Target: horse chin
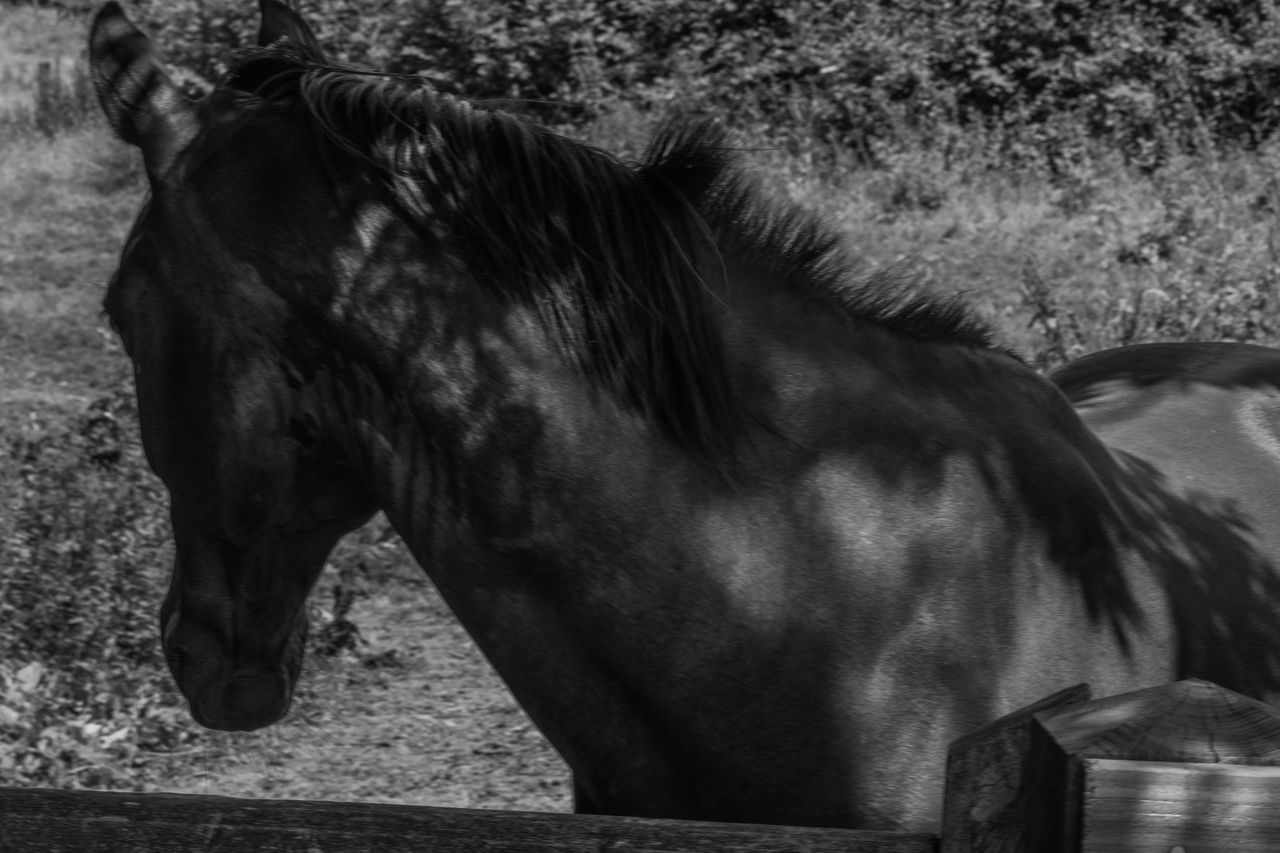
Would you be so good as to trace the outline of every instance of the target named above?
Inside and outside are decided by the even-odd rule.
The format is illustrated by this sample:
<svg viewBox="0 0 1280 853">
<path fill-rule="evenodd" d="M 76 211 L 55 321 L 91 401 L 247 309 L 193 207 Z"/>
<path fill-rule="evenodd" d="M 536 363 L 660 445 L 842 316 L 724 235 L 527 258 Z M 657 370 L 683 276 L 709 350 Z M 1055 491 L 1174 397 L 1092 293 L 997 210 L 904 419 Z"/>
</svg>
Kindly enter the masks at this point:
<svg viewBox="0 0 1280 853">
<path fill-rule="evenodd" d="M 224 731 L 252 731 L 281 721 L 289 711 L 300 674 L 307 632 L 305 613 L 297 618 L 285 639 L 262 638 L 242 631 L 237 642 L 229 643 L 204 620 L 180 618 L 182 613 L 169 598 L 162 607 L 162 643 L 173 680 L 187 701 L 192 718 L 206 728 Z M 232 648 L 250 646 L 255 653 L 236 656 Z M 243 623 L 254 625 L 254 620 L 244 618 Z"/>
<path fill-rule="evenodd" d="M 237 673 L 225 681 L 186 693 L 192 717 L 201 725 L 207 728 L 224 731 L 251 731 L 268 726 L 281 720 L 289 710 L 293 694 L 293 681 L 285 670 L 266 670 Z"/>
</svg>

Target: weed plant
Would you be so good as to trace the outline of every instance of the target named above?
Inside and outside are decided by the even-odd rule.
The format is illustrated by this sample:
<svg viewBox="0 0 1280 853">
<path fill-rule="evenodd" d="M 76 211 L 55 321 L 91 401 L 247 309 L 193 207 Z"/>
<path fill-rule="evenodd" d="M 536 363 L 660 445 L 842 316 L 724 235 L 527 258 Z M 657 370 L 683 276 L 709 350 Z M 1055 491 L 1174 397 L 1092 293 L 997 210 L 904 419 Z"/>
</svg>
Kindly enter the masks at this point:
<svg viewBox="0 0 1280 853">
<path fill-rule="evenodd" d="M 136 770 L 146 752 L 169 750 L 189 739 L 190 728 L 163 671 L 156 640 L 155 615 L 171 550 L 164 491 L 146 468 L 135 437 L 137 426 L 131 393 L 121 391 L 101 397 L 76 414 L 33 414 L 7 437 L 2 474 L 7 496 L 0 521 L 0 743 L 0 784 L 37 784 L 64 787 L 136 787 Z"/>
</svg>

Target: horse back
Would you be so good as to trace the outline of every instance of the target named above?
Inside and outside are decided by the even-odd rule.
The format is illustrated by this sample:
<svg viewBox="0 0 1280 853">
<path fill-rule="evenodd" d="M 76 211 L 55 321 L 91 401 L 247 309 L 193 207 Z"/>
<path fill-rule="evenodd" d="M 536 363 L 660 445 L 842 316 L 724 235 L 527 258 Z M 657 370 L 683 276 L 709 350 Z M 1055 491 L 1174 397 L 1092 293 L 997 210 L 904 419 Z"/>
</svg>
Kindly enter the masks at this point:
<svg viewBox="0 0 1280 853">
<path fill-rule="evenodd" d="M 1203 493 L 1237 501 L 1241 510 L 1251 519 L 1254 533 L 1274 548 L 1280 547 L 1280 350 L 1234 343 L 1180 343 L 1139 345 L 1102 351 L 1064 366 L 1049 377 L 1069 399 L 1084 422 L 1108 447 L 1149 464 L 1171 489 L 1183 494 Z"/>
</svg>

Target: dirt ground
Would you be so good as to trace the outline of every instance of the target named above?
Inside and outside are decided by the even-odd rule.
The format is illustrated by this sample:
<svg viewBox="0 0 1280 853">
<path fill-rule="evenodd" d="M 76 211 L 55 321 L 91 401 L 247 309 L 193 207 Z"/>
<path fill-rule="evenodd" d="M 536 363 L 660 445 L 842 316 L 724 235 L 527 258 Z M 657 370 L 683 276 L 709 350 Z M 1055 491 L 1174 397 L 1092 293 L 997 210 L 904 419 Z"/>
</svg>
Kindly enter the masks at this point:
<svg viewBox="0 0 1280 853">
<path fill-rule="evenodd" d="M 571 811 L 570 777 L 563 763 L 526 717 L 425 578 L 405 570 L 356 602 L 349 616 L 363 636 L 358 649 L 332 658 L 312 658 L 293 710 L 283 723 L 261 732 L 238 734 L 210 733 L 202 743 L 155 766 L 155 790 L 237 796 L 394 802 L 439 806 L 547 811 Z"/>
</svg>

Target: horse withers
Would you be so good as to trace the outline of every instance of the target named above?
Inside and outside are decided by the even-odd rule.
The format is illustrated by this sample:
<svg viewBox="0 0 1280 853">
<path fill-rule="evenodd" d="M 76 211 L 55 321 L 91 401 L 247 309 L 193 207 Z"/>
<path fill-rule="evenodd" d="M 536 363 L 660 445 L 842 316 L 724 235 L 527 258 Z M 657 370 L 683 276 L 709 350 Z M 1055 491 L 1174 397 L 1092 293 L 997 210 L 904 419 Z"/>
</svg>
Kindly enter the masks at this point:
<svg viewBox="0 0 1280 853">
<path fill-rule="evenodd" d="M 381 508 L 509 687 L 571 768 L 580 812 L 893 829 L 936 828 L 946 746 L 954 737 L 1070 684 L 1089 681 L 1101 694 L 1196 675 L 1259 695 L 1275 688 L 1278 638 L 1271 511 L 1225 485 L 1194 494 L 1169 487 L 1159 461 L 1110 450 L 1089 430 L 1057 388 L 999 347 L 958 302 L 918 294 L 890 276 L 864 276 L 826 225 L 790 205 L 767 201 L 740 169 L 722 131 L 707 121 L 669 123 L 637 166 L 504 113 L 440 93 L 423 81 L 333 65 L 300 17 L 276 0 L 263 0 L 262 32 L 201 103 L 186 101 L 118 4 L 106 4 L 91 29 L 92 78 L 113 132 L 141 149 L 151 186 L 104 302 L 135 366 L 144 448 L 170 493 L 177 556 L 160 620 L 166 657 L 196 720 L 221 730 L 265 727 L 287 713 L 300 662 L 306 597 L 335 541 Z M 1274 396 L 1280 369 L 1268 368 L 1260 387 Z"/>
</svg>

